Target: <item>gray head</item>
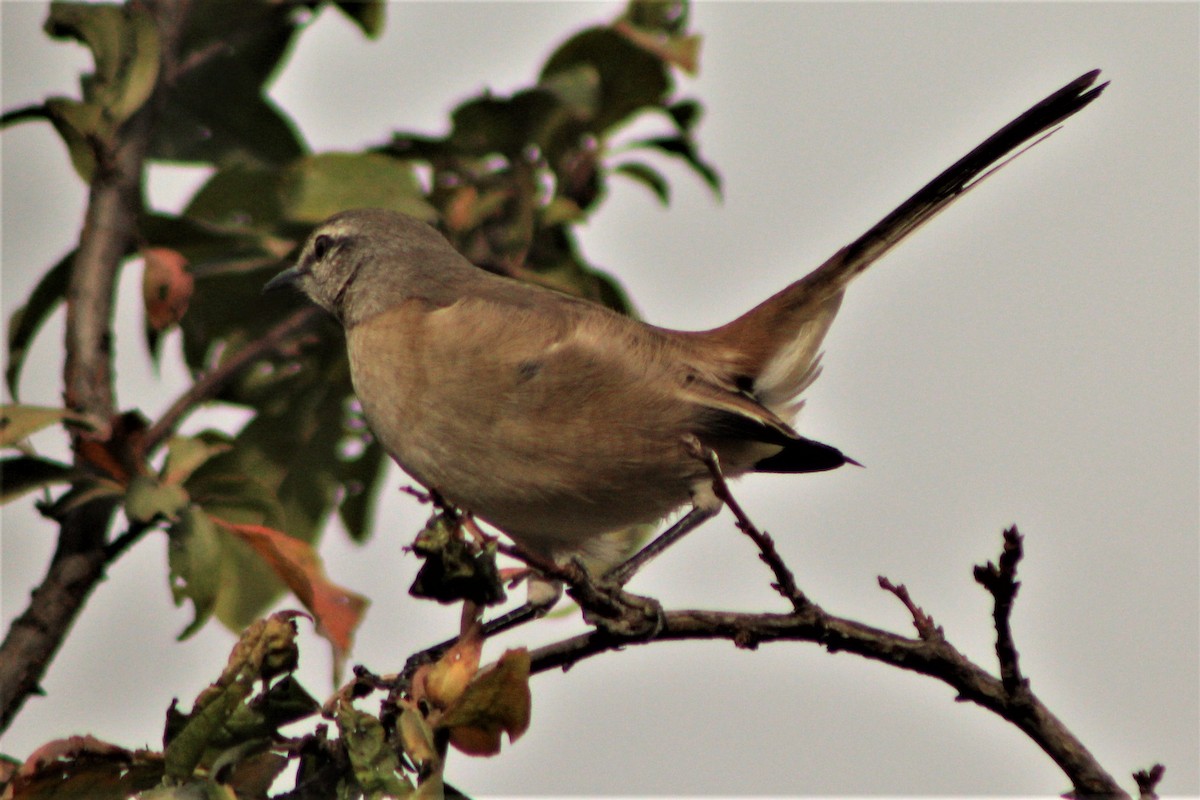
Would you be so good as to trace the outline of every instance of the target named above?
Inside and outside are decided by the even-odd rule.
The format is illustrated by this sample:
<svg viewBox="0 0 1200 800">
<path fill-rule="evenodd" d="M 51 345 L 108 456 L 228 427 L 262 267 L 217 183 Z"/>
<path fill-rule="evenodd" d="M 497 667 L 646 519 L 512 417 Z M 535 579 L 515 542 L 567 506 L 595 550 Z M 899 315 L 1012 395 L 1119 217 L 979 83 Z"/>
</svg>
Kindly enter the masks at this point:
<svg viewBox="0 0 1200 800">
<path fill-rule="evenodd" d="M 455 281 L 469 278 L 478 271 L 452 248 L 443 236 L 431 226 L 411 216 L 385 209 L 356 209 L 334 215 L 315 228 L 307 240 L 295 265 L 282 272 L 265 285 L 264 292 L 283 286 L 295 286 L 349 327 L 412 297 L 424 297 L 435 302 L 442 301 Z"/>
</svg>

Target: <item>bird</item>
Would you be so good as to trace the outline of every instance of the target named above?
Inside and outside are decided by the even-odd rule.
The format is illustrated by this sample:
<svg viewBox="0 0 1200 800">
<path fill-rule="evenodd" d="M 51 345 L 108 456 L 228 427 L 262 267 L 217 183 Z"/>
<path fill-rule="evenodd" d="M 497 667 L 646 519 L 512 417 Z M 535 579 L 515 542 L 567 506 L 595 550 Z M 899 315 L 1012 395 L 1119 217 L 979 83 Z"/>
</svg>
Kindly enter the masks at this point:
<svg viewBox="0 0 1200 800">
<path fill-rule="evenodd" d="M 503 532 L 527 552 L 555 562 L 576 559 L 595 575 L 618 575 L 621 584 L 634 572 L 621 532 L 638 525 L 657 524 L 686 507 L 688 511 L 652 546 L 662 548 L 720 511 L 710 467 L 696 455 L 697 444 L 712 455 L 726 479 L 754 472 L 807 473 L 858 463 L 834 447 L 803 436 L 793 427 L 804 393 L 821 372 L 821 345 L 852 280 L 934 216 L 1098 97 L 1105 87 L 1095 69 L 1070 82 L 1008 123 L 816 269 L 725 325 L 703 332 L 659 328 L 578 297 L 482 270 L 458 253 L 432 225 L 394 210 L 353 208 L 330 217 L 311 231 L 294 265 L 272 278 L 265 289 L 293 285 L 343 326 L 353 387 L 371 431 L 397 464 L 422 486 Z M 553 581 L 546 581 L 528 602 L 546 606 L 558 598 Z"/>
</svg>

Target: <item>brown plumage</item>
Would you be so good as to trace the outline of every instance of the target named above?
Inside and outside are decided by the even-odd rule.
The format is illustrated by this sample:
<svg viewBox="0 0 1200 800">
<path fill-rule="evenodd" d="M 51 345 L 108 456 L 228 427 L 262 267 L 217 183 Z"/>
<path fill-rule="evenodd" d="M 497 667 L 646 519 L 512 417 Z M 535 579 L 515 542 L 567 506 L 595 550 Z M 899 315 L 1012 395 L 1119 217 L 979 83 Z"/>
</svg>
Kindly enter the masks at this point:
<svg viewBox="0 0 1200 800">
<path fill-rule="evenodd" d="M 656 521 L 688 503 L 711 512 L 718 507 L 707 468 L 684 450 L 683 439 L 691 434 L 716 451 L 728 478 L 753 471 L 806 472 L 836 468 L 849 460 L 836 449 L 802 437 L 791 427 L 804 389 L 819 375 L 819 348 L 851 279 L 981 180 L 1007 157 L 1091 102 L 1107 85 L 1093 86 L 1099 72 L 1090 71 L 1012 121 L 816 270 L 723 327 L 699 333 L 656 328 L 567 295 L 484 272 L 467 262 L 431 227 L 410 217 L 384 210 L 355 210 L 336 215 L 313 231 L 297 264 L 269 284 L 294 283 L 344 325 L 354 386 L 373 431 L 398 464 L 421 483 L 498 527 L 524 546 L 551 557 L 579 555 L 594 567 L 608 567 L 620 557 L 609 543 L 612 531 Z"/>
</svg>

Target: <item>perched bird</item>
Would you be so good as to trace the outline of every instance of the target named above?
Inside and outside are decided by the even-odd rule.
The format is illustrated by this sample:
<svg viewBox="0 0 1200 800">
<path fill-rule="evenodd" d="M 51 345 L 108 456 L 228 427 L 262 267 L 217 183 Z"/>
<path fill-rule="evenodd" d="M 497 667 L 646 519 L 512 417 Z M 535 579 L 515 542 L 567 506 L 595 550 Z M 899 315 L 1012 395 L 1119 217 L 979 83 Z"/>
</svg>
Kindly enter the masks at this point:
<svg viewBox="0 0 1200 800">
<path fill-rule="evenodd" d="M 803 392 L 819 374 L 820 346 L 851 279 L 993 171 L 1005 158 L 1092 102 L 1103 89 L 1094 70 L 1068 84 L 1012 121 L 807 276 L 722 327 L 697 333 L 657 328 L 565 294 L 486 272 L 467 261 L 432 226 L 394 211 L 363 209 L 336 214 L 312 231 L 295 266 L 276 276 L 267 286 L 295 285 L 337 319 L 345 329 L 353 385 L 371 429 L 398 464 L 421 484 L 500 529 L 525 549 L 551 559 L 577 557 L 598 575 L 623 558 L 613 532 L 659 520 L 690 503 L 691 510 L 667 535 L 683 533 L 720 510 L 709 469 L 685 445 L 690 440 L 714 451 L 727 478 L 751 472 L 809 472 L 833 469 L 851 461 L 837 449 L 803 437 L 791 427 Z"/>
</svg>

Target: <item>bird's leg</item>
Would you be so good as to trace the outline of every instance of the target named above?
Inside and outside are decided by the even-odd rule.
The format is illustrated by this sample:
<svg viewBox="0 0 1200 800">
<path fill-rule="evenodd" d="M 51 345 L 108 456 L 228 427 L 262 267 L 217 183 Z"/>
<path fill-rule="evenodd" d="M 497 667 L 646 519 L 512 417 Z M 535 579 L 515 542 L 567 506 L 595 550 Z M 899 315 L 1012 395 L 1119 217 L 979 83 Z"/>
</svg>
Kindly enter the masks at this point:
<svg viewBox="0 0 1200 800">
<path fill-rule="evenodd" d="M 692 508 L 685 516 L 623 563 L 605 573 L 602 580 L 623 586 L 645 565 L 687 534 L 717 514 L 723 506 L 723 502 L 714 490 L 713 481 L 699 481 L 692 488 Z M 720 470 L 715 452 L 703 446 L 695 436 L 689 434 L 683 438 L 683 445 L 688 454 L 706 464 L 715 477 L 720 476 Z"/>
<path fill-rule="evenodd" d="M 646 564 L 684 536 L 718 513 L 723 504 L 713 496 L 714 502 L 695 502 L 691 510 L 667 530 L 627 560 L 605 574 L 602 580 L 623 586 Z"/>
</svg>

